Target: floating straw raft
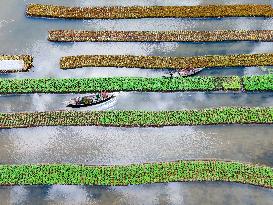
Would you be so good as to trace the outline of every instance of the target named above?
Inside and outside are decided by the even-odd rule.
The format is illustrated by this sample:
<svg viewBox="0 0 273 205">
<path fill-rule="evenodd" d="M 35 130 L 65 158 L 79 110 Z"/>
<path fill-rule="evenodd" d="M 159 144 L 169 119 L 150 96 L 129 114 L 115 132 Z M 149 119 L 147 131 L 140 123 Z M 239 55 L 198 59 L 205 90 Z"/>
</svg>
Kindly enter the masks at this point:
<svg viewBox="0 0 273 205">
<path fill-rule="evenodd" d="M 59 30 L 54 30 L 49 32 L 48 39 L 49 41 L 64 42 L 87 42 L 85 41 L 94 42 L 204 42 L 227 41 L 273 41 L 273 30 L 230 30 L 208 31 L 93 31 Z"/>
<path fill-rule="evenodd" d="M 24 64 L 23 68 L 18 70 L 19 69 L 1 69 L 1 66 L 0 69 L 0 73 L 9 73 L 24 72 L 28 72 L 33 66 L 33 57 L 29 55 L 0 55 L 0 61 L 3 60 L 21 60 L 25 63 Z"/>
<path fill-rule="evenodd" d="M 273 107 L 222 107 L 220 108 L 213 108 L 197 110 L 162 111 L 103 111 L 62 111 L 40 112 L 10 113 L 0 113 L 0 128 L 4 129 L 9 128 L 21 128 L 45 126 L 102 126 L 125 127 L 152 127 L 175 126 L 215 125 L 232 124 L 273 124 Z"/>
<path fill-rule="evenodd" d="M 269 5 L 216 5 L 194 6 L 144 6 L 122 7 L 117 6 L 115 7 L 70 7 L 50 5 L 35 4 L 31 4 L 27 6 L 26 14 L 29 16 L 38 17 L 60 18 L 75 19 L 114 19 L 137 18 L 166 18 L 170 17 L 179 18 L 204 18 L 213 17 L 211 18 L 220 17 L 273 17 L 273 8 Z"/>
<path fill-rule="evenodd" d="M 222 67 L 236 67 L 265 66 L 269 66 L 273 65 L 273 54 L 239 54 L 237 55 L 212 55 L 204 56 L 182 57 L 173 57 L 151 56 L 142 56 L 120 55 L 90 55 L 70 56 L 62 57 L 60 60 L 60 69 L 70 69 L 86 67 L 123 67 L 132 68 L 155 69 L 190 69 L 199 68 Z"/>
<path fill-rule="evenodd" d="M 120 186 L 144 184 L 156 183 L 177 182 L 208 181 L 217 181 L 232 182 L 255 185 L 272 189 L 273 187 L 273 168 L 266 166 L 230 161 L 210 160 L 187 160 L 171 162 L 162 162 L 138 164 L 106 166 L 100 165 L 94 166 L 70 164 L 58 164 L 16 165 L 0 165 L 0 185 L 8 186 L 13 185 L 53 185 L 57 184 L 68 185 L 90 185 L 113 186 Z"/>
</svg>

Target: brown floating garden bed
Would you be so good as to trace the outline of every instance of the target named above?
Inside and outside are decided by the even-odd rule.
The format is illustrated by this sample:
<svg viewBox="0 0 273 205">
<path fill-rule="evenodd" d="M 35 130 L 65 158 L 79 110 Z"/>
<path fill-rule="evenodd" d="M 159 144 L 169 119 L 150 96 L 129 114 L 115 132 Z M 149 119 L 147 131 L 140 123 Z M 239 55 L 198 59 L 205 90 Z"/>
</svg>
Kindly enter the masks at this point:
<svg viewBox="0 0 273 205">
<path fill-rule="evenodd" d="M 29 55 L 1 55 L 0 58 L 0 62 L 3 61 L 23 61 L 23 67 L 20 69 L 4 69 L 0 67 L 0 73 L 9 73 L 24 72 L 28 72 L 33 66 L 32 61 L 33 63 L 33 57 Z"/>
<path fill-rule="evenodd" d="M 208 31 L 103 31 L 63 30 L 54 30 L 49 32 L 48 41 L 65 42 L 83 42 L 87 41 L 94 42 L 204 42 L 227 41 L 273 41 L 273 30 L 230 30 Z"/>
<path fill-rule="evenodd" d="M 237 55 L 212 55 L 204 56 L 182 57 L 173 57 L 151 56 L 142 56 L 120 55 L 90 55 L 70 56 L 62 57 L 60 61 L 60 69 L 70 69 L 86 67 L 123 67 L 132 68 L 157 69 L 189 69 L 198 68 L 221 67 L 234 67 L 265 66 L 269 66 L 273 65 L 273 54 L 239 54 Z"/>
<path fill-rule="evenodd" d="M 143 6 L 121 7 L 118 6 L 114 7 L 70 7 L 51 5 L 33 4 L 29 4 L 27 7 L 26 13 L 28 16 L 39 17 L 59 18 L 76 19 L 112 19 L 135 18 L 164 18 L 168 17 L 181 18 L 197 18 L 220 17 L 273 17 L 273 8 L 269 5 L 216 5 L 194 6 Z"/>
</svg>

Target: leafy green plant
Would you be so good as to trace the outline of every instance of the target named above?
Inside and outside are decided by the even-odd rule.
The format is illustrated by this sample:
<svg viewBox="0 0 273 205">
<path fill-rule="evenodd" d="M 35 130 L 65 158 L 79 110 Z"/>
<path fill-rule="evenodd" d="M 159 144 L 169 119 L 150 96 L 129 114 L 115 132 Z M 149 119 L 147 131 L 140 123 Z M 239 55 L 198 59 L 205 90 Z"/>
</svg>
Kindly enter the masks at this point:
<svg viewBox="0 0 273 205">
<path fill-rule="evenodd" d="M 0 165 L 0 185 L 52 185 L 56 184 L 75 185 L 89 185 L 118 186 L 144 184 L 163 182 L 190 181 L 220 181 L 244 183 L 261 186 L 269 188 L 273 188 L 273 169 L 269 167 L 242 163 L 238 162 L 207 160 L 202 161 L 184 161 L 153 163 L 139 164 L 110 166 L 90 166 L 67 164 L 54 164 L 32 165 Z"/>
<path fill-rule="evenodd" d="M 148 126 L 167 126 L 190 125 L 202 125 L 225 124 L 273 124 L 273 108 L 268 107 L 258 108 L 223 107 L 221 108 L 214 108 L 199 110 L 164 111 L 157 112 L 139 111 L 92 111 L 86 112 L 64 111 L 41 112 L 11 113 L 0 113 L 0 128 L 13 128 L 43 126 L 84 126 L 88 125 L 105 126 L 143 127 Z"/>
<path fill-rule="evenodd" d="M 224 90 L 226 91 L 231 90 L 240 91 L 242 88 L 246 91 L 252 91 L 256 90 L 261 91 L 273 91 L 273 82 L 272 84 L 273 75 L 264 75 L 262 76 L 249 76 L 241 78 L 237 76 L 226 76 L 222 77 L 212 76 L 178 77 L 172 78 L 153 78 L 131 77 L 96 78 L 78 78 L 74 79 L 72 78 L 58 79 L 54 78 L 42 79 L 0 79 L 0 94 L 21 93 L 80 93 L 97 92 L 102 90 L 106 90 L 111 92 L 120 91 L 139 91 L 146 92 L 151 91 L 155 92 L 166 91 L 172 92 L 179 91 L 217 91 Z"/>
<path fill-rule="evenodd" d="M 270 75 L 256 76 L 244 76 L 243 79 L 243 86 L 246 91 L 254 91 L 273 90 L 273 74 L 268 74 Z"/>
<path fill-rule="evenodd" d="M 228 90 L 233 90 L 237 91 L 241 89 L 241 80 L 239 76 L 234 76 L 224 82 L 223 83 L 223 89 L 227 91 Z"/>
</svg>

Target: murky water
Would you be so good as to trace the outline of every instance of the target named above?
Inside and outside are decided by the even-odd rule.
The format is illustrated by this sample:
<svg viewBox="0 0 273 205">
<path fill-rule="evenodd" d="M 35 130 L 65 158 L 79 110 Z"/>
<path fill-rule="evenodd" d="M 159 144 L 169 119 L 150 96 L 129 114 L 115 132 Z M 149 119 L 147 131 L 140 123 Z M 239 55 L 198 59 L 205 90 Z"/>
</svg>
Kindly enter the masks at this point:
<svg viewBox="0 0 273 205">
<path fill-rule="evenodd" d="M 50 127 L 23 129 L 1 130 L 0 135 L 1 151 L 0 156 L 0 163 L 51 163 L 58 162 L 86 164 L 118 164 L 139 163 L 159 161 L 173 161 L 181 159 L 204 159 L 208 158 L 225 159 L 229 159 L 246 162 L 251 162 L 265 164 L 273 166 L 272 145 L 273 147 L 272 130 L 273 126 L 248 126 L 201 126 L 189 127 L 189 126 L 154 128 L 116 128 L 94 127 Z"/>
<path fill-rule="evenodd" d="M 87 68 L 64 71 L 59 69 L 59 57 L 67 55 L 90 54 L 121 54 L 175 56 L 185 56 L 215 54 L 232 54 L 273 52 L 272 43 L 266 42 L 184 43 L 51 43 L 47 41 L 47 31 L 53 29 L 119 30 L 202 30 L 237 29 L 273 29 L 273 19 L 255 18 L 195 19 L 173 19 L 97 20 L 57 20 L 26 18 L 24 15 L 26 3 L 41 3 L 73 6 L 138 5 L 181 5 L 216 4 L 230 4 L 230 1 L 220 0 L 190 0 L 186 1 L 140 0 L 133 1 L 125 0 L 69 0 L 27 0 L 23 1 L 13 0 L 6 1 L 2 0 L 0 4 L 0 53 L 5 54 L 29 54 L 34 56 L 34 67 L 30 73 L 0 75 L 1 78 L 79 77 L 142 76 L 146 77 L 161 76 L 166 74 L 166 70 L 155 71 L 149 70 L 117 68 Z M 273 126 L 237 126 L 204 126 L 190 127 L 136 128 L 68 127 L 47 127 L 24 129 L 0 130 L 0 163 L 16 164 L 25 163 L 66 163 L 89 164 L 120 164 L 178 160 L 183 159 L 204 159 L 211 158 L 233 160 L 265 164 L 273 167 Z M 170 183 L 123 187 L 60 186 L 0 187 L 0 204 L 272 204 L 273 198 L 272 190 L 252 186 L 226 183 Z M 189 109 L 224 106 L 273 106 L 273 93 L 143 93 L 131 92 L 118 94 L 116 99 L 105 105 L 92 108 L 85 108 L 79 110 L 103 110 L 107 109 L 124 110 L 170 110 Z M 66 109 L 63 102 L 75 96 L 75 94 L 69 95 L 20 95 L 0 96 L 0 112 L 10 112 L 60 110 Z M 258 75 L 267 73 L 266 68 L 253 67 L 243 68 L 209 69 L 202 71 L 197 75 Z M 273 4 L 271 0 L 238 0 L 231 3 L 256 3 Z"/>
<path fill-rule="evenodd" d="M 247 94 L 239 92 L 230 93 L 222 92 L 189 92 L 163 93 L 149 92 L 145 93 L 135 92 L 122 92 L 113 94 L 117 97 L 106 103 L 89 107 L 75 109 L 78 111 L 97 110 L 144 110 L 151 111 L 170 110 L 193 109 L 199 109 L 212 107 L 229 106 L 243 106 L 256 107 L 261 106 L 265 107 L 273 106 L 273 93 L 269 92 L 264 92 L 260 93 L 256 92 Z M 25 95 L 6 95 L 0 96 L 1 105 L 0 108 L 0 112 L 15 112 L 38 111 L 65 110 L 76 110 L 72 108 L 67 108 L 65 102 L 77 96 L 84 96 L 87 94 L 29 94 Z"/>
<path fill-rule="evenodd" d="M 164 204 L 177 205 L 183 204 L 192 205 L 201 204 L 205 205 L 218 204 L 228 205 L 231 204 L 244 204 L 253 205 L 257 204 L 270 205 L 272 204 L 273 196 L 273 191 L 245 185 L 221 183 L 170 183 L 168 184 L 158 184 L 122 187 L 104 187 L 70 186 L 62 186 L 60 185 L 39 187 L 41 186 L 27 187 L 0 187 L 0 196 L 2 204 L 18 204 L 22 205 L 35 204 L 39 205 L 50 204 L 72 205 L 77 204 L 81 204 L 110 205 L 114 204 L 131 205 L 147 204 L 148 205 L 159 204 L 166 205 Z"/>
</svg>

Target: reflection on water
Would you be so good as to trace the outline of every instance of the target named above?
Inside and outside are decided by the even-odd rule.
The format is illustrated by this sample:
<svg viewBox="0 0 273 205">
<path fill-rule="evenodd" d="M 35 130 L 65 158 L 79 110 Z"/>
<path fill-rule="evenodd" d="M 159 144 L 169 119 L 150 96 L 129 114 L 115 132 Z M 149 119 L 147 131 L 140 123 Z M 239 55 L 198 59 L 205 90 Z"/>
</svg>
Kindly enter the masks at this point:
<svg viewBox="0 0 273 205">
<path fill-rule="evenodd" d="M 2 54 L 29 54 L 34 56 L 34 67 L 31 72 L 6 75 L 0 75 L 0 78 L 51 77 L 82 77 L 137 76 L 153 77 L 165 74 L 166 70 L 155 71 L 136 69 L 96 68 L 87 68 L 64 71 L 59 69 L 59 57 L 67 55 L 90 54 L 113 54 L 180 56 L 273 52 L 272 43 L 266 42 L 180 43 L 55 43 L 47 42 L 47 31 L 53 29 L 112 30 L 208 30 L 241 29 L 273 29 L 273 19 L 255 18 L 186 19 L 174 19 L 94 20 L 56 20 L 29 18 L 24 17 L 26 3 L 56 4 L 69 6 L 142 5 L 182 5 L 248 3 L 273 4 L 271 0 L 238 0 L 234 1 L 218 0 L 190 0 L 185 1 L 143 0 L 69 0 L 26 0 L 22 1 L 16 0 L 2 1 L 0 3 L 0 50 Z M 0 130 L 0 163 L 53 163 L 116 164 L 139 163 L 151 161 L 168 161 L 184 159 L 204 159 L 209 158 L 226 159 L 265 164 L 273 166 L 273 149 L 272 126 L 237 126 L 218 126 L 142 128 L 64 127 L 51 127 L 24 129 Z M 272 204 L 273 198 L 272 190 L 265 189 L 244 185 L 220 183 L 171 183 L 167 184 L 159 184 L 123 187 L 59 186 L 28 186 L 0 187 L 0 204 L 154 204 Z M 112 109 L 171 110 L 226 106 L 273 106 L 272 93 L 238 93 L 234 94 L 220 93 L 132 93 L 120 93 L 113 103 L 104 107 L 90 108 L 96 110 Z M 36 95 L 0 96 L 0 112 L 42 111 L 66 109 L 62 103 L 76 95 Z M 197 75 L 228 75 L 265 74 L 260 68 L 209 69 L 202 71 Z"/>
<path fill-rule="evenodd" d="M 271 205 L 273 198 L 273 191 L 271 190 L 248 185 L 215 182 L 211 183 L 178 183 L 158 184 L 134 186 L 122 187 L 74 186 L 64 186 L 60 185 L 48 186 L 30 186 L 0 187 L 0 196 L 2 204 L 18 204 L 22 205 L 27 204 L 35 204 L 39 205 L 50 204 L 65 204 L 69 205 L 84 204 L 110 205 L 114 204 L 135 205 L 145 204 L 150 205 L 159 204 L 184 205 L 197 205 L 195 204 L 210 205 L 213 203 L 218 204 L 243 204 L 247 205 L 252 204 L 256 204 Z"/>
<path fill-rule="evenodd" d="M 213 158 L 266 164 L 273 167 L 272 152 L 273 143 L 272 132 L 273 125 L 264 126 L 233 125 L 229 126 L 197 126 L 193 127 L 187 126 L 155 128 L 117 128 L 95 127 L 43 127 L 27 129 L 0 130 L 0 142 L 1 146 L 0 155 L 0 163 L 59 163 L 96 164 L 123 164 L 168 161 L 173 161 L 183 159 L 204 159 Z"/>
</svg>

